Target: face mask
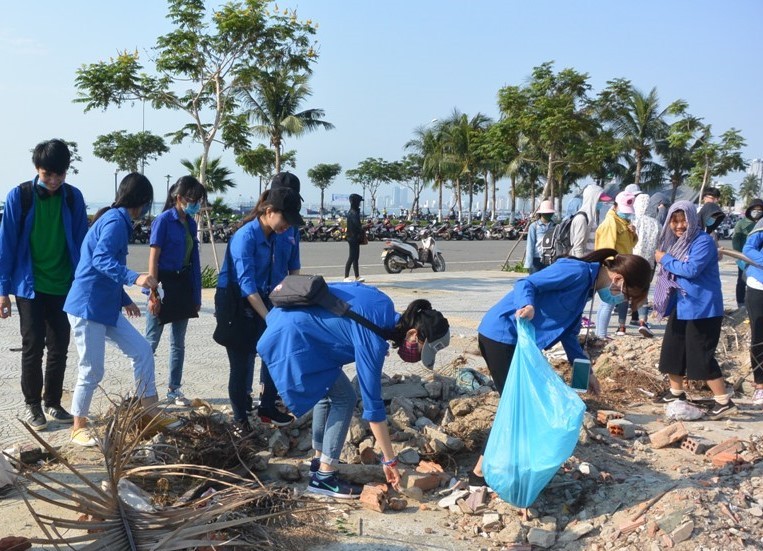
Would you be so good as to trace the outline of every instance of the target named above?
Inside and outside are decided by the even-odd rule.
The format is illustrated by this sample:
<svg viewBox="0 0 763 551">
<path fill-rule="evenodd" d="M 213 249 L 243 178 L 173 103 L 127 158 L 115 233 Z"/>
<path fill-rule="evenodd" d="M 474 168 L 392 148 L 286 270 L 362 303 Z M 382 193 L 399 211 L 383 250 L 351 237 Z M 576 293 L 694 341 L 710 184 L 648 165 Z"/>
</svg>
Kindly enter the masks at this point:
<svg viewBox="0 0 763 551">
<path fill-rule="evenodd" d="M 631 220 L 632 216 L 632 214 L 631 213 L 627 213 L 617 212 L 617 215 L 621 218 L 625 220 Z"/>
<path fill-rule="evenodd" d="M 750 216 L 753 220 L 758 220 L 762 218 L 763 216 L 763 210 L 758 210 L 756 209 L 751 211 Z"/>
<path fill-rule="evenodd" d="M 190 203 L 185 206 L 183 210 L 187 215 L 191 216 L 195 216 L 200 210 L 200 205 L 199 201 L 194 203 Z"/>
<path fill-rule="evenodd" d="M 541 214 L 541 218 L 544 223 L 547 223 L 551 221 L 553 215 L 549 214 Z"/>
<path fill-rule="evenodd" d="M 421 353 L 418 341 L 409 341 L 405 339 L 398 349 L 398 354 L 402 360 L 408 363 L 415 363 L 420 361 L 421 357 Z"/>
<path fill-rule="evenodd" d="M 604 302 L 611 305 L 616 306 L 620 304 L 625 301 L 625 297 L 623 293 L 613 294 L 612 289 L 612 285 L 608 286 L 610 287 L 606 287 L 597 291 L 600 299 Z"/>
</svg>

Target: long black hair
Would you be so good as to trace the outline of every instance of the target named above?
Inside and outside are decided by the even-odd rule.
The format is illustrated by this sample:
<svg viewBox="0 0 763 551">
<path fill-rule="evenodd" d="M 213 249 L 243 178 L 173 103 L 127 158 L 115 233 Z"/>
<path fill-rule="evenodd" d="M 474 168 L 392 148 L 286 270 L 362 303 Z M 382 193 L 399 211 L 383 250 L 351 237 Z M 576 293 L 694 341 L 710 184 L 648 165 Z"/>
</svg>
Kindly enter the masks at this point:
<svg viewBox="0 0 763 551">
<path fill-rule="evenodd" d="M 202 201 L 206 203 L 207 194 L 206 190 L 202 184 L 193 176 L 187 175 L 178 179 L 177 182 L 170 187 L 163 209 L 163 212 L 175 207 L 177 197 L 186 198 L 190 199 L 194 202 Z"/>
<path fill-rule="evenodd" d="M 117 208 L 121 207 L 128 208 L 142 207 L 144 205 L 153 201 L 153 188 L 147 177 L 139 173 L 130 173 L 123 178 L 119 185 L 115 200 L 109 207 L 105 207 L 99 210 L 94 217 L 93 222 L 97 220 L 107 211 L 112 208 Z"/>
<path fill-rule="evenodd" d="M 416 329 L 420 340 L 434 339 L 442 336 L 448 328 L 448 322 L 440 312 L 433 309 L 431 303 L 425 299 L 417 299 L 410 303 L 398 321 L 390 337 L 394 347 L 399 347 L 403 342 L 407 333 L 411 329 Z M 429 334 L 437 331 L 438 334 Z"/>
</svg>

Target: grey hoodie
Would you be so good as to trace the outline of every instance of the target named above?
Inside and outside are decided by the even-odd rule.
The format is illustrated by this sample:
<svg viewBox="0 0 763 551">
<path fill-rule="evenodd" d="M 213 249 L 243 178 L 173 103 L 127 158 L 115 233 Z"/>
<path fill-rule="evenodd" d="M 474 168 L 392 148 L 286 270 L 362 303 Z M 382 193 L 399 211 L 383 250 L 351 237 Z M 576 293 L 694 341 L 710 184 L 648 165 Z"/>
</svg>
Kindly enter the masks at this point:
<svg viewBox="0 0 763 551">
<path fill-rule="evenodd" d="M 587 224 L 584 216 L 576 216 L 572 221 L 570 228 L 570 240 L 572 247 L 570 253 L 571 256 L 580 257 L 594 250 L 594 235 L 599 222 L 598 217 L 598 202 L 603 190 L 601 187 L 595 184 L 590 184 L 584 188 L 581 208 L 578 212 L 585 212 L 588 219 Z"/>
<path fill-rule="evenodd" d="M 638 237 L 638 241 L 634 247 L 633 253 L 643 257 L 649 262 L 653 269 L 655 265 L 654 255 L 656 250 L 661 228 L 660 224 L 656 221 L 656 204 L 653 204 L 647 194 L 642 193 L 637 196 L 634 202 L 634 224 Z"/>
</svg>

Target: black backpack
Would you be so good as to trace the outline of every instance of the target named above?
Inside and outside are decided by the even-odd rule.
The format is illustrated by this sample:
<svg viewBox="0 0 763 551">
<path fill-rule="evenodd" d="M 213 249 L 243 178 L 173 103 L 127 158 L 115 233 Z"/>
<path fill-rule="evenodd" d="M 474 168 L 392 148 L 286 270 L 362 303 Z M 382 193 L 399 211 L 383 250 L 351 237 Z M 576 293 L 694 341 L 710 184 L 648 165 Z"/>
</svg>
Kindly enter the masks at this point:
<svg viewBox="0 0 763 551">
<path fill-rule="evenodd" d="M 18 185 L 20 192 L 20 203 L 21 207 L 20 222 L 20 227 L 23 232 L 26 217 L 32 207 L 34 199 L 34 181 L 28 181 Z M 64 193 L 67 206 L 73 215 L 74 210 L 74 195 L 72 191 L 72 186 L 64 182 L 61 187 L 65 189 Z"/>
<path fill-rule="evenodd" d="M 269 298 L 274 306 L 286 309 L 290 308 L 316 305 L 325 308 L 337 316 L 345 316 L 359 323 L 377 334 L 386 340 L 391 339 L 391 331 L 384 330 L 366 318 L 352 311 L 349 304 L 331 293 L 322 275 L 300 275 L 288 275 L 269 293 Z"/>
<path fill-rule="evenodd" d="M 574 218 L 578 215 L 583 215 L 586 221 L 586 226 L 588 223 L 588 217 L 585 212 L 580 211 L 566 218 L 554 226 L 552 230 L 547 231 L 543 238 L 541 246 L 541 263 L 546 266 L 550 265 L 558 259 L 569 255 L 572 247 L 570 239 L 571 225 Z"/>
</svg>

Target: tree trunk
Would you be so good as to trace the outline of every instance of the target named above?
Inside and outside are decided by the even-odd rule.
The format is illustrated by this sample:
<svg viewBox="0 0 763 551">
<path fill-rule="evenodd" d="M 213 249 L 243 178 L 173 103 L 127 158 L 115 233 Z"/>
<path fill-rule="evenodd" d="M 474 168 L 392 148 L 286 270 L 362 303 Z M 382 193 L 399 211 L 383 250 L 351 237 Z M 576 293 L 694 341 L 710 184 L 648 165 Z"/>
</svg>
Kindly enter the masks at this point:
<svg viewBox="0 0 763 551">
<path fill-rule="evenodd" d="M 457 220 L 461 223 L 462 215 L 462 204 L 461 191 L 460 178 L 456 178 L 455 182 L 456 202 L 457 207 L 458 211 L 457 216 Z"/>
<path fill-rule="evenodd" d="M 552 151 L 548 156 L 548 161 L 547 180 L 543 191 L 542 198 L 554 199 L 554 189 L 555 185 L 554 176 L 554 169 L 555 157 Z M 533 204 L 534 206 L 534 199 Z"/>
<path fill-rule="evenodd" d="M 439 210 L 438 217 L 438 222 L 442 224 L 443 216 L 443 182 L 440 176 L 436 180 L 436 185 L 438 185 L 438 212 Z"/>
<path fill-rule="evenodd" d="M 491 214 L 491 220 L 495 221 L 497 212 L 496 197 L 496 180 L 495 175 L 491 170 L 490 174 L 491 194 L 492 203 Z M 487 190 L 486 193 L 487 196 Z"/>
<path fill-rule="evenodd" d="M 319 220 L 323 222 L 324 202 L 324 191 L 322 188 L 321 190 L 320 204 L 319 215 Z"/>
<path fill-rule="evenodd" d="M 275 172 L 276 174 L 280 173 L 281 169 L 281 151 L 280 153 L 281 144 L 279 139 L 274 139 L 273 141 L 275 157 Z"/>
<path fill-rule="evenodd" d="M 702 183 L 699 194 L 698 200 L 698 204 L 701 205 L 702 201 L 703 194 L 709 178 L 710 168 L 710 164 L 706 160 Z"/>
<path fill-rule="evenodd" d="M 210 148 L 212 142 L 205 140 L 203 144 L 203 152 L 200 160 L 199 173 L 199 180 L 202 186 L 206 188 L 206 173 Z M 214 238 L 211 226 L 211 221 L 209 211 L 207 211 L 207 223 L 212 251 L 216 270 L 219 275 L 220 269 L 219 261 L 217 255 Z M 201 224 L 198 225 L 197 237 L 199 243 L 203 242 L 201 228 Z"/>
<path fill-rule="evenodd" d="M 680 178 L 676 175 L 675 174 L 671 176 L 672 193 L 671 198 L 671 204 L 675 202 L 675 201 L 677 190 L 680 184 Z"/>
<path fill-rule="evenodd" d="M 531 212 L 534 213 L 536 208 L 536 182 L 533 178 L 530 183 L 531 183 Z"/>
<path fill-rule="evenodd" d="M 470 176 L 468 180 L 468 207 L 467 224 L 471 225 L 472 219 L 473 201 L 473 197 L 474 191 L 473 186 L 474 186 L 472 177 Z"/>
<path fill-rule="evenodd" d="M 510 205 L 511 219 L 513 220 L 516 209 L 516 174 L 512 173 L 510 177 L 511 184 L 510 195 L 511 204 Z"/>
<path fill-rule="evenodd" d="M 642 153 L 637 150 L 635 154 L 636 165 L 635 170 L 634 183 L 640 186 L 640 179 L 642 168 Z"/>
</svg>

